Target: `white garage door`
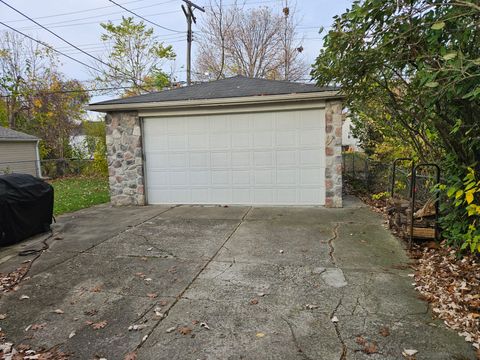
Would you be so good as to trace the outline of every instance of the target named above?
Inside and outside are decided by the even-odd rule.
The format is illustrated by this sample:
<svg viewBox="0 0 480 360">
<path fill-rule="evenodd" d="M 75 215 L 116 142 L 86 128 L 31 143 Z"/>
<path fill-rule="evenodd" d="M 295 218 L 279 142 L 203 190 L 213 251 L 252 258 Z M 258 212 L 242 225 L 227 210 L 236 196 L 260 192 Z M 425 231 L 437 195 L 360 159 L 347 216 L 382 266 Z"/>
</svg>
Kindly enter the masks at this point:
<svg viewBox="0 0 480 360">
<path fill-rule="evenodd" d="M 238 204 L 261 205 L 325 205 L 325 131 L 324 110 L 312 110 L 216 115 L 151 118 L 144 118 L 144 144 L 146 159 L 146 174 L 147 196 L 149 204 Z"/>
</svg>

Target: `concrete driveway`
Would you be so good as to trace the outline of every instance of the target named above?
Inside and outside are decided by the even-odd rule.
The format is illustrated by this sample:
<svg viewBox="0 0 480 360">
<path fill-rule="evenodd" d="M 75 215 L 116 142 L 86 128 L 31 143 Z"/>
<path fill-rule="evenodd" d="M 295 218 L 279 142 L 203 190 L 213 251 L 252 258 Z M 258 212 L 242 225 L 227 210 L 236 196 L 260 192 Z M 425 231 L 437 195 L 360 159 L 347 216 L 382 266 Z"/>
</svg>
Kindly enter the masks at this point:
<svg viewBox="0 0 480 360">
<path fill-rule="evenodd" d="M 0 313 L 7 314 L 0 324 L 8 339 L 14 343 L 49 348 L 57 345 L 76 359 L 123 359 L 126 353 L 136 351 L 139 359 L 401 359 L 403 349 L 418 349 L 417 359 L 475 359 L 471 346 L 431 317 L 426 303 L 418 299 L 412 285 L 411 270 L 401 244 L 383 227 L 383 218 L 354 201 L 344 209 L 217 207 L 139 207 L 115 208 L 100 206 L 61 217 L 55 228 L 56 240 L 50 238 L 50 248 L 35 261 L 29 274 L 18 290 L 3 295 L 0 301 Z M 39 248 L 39 239 L 3 251 L 2 272 L 9 271 L 19 264 L 18 249 Z"/>
</svg>

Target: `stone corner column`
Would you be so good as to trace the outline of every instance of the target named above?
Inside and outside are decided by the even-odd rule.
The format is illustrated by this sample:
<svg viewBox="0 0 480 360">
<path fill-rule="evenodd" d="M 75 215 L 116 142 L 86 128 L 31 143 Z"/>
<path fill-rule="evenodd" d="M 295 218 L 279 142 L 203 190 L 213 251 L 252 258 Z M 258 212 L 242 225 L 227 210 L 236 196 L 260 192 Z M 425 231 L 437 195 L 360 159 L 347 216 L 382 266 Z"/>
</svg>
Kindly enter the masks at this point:
<svg viewBox="0 0 480 360">
<path fill-rule="evenodd" d="M 112 205 L 116 206 L 139 205 L 145 205 L 143 162 L 143 156 L 140 119 L 135 111 L 128 112 L 112 112 L 107 114 L 105 118 L 106 130 L 107 158 L 109 173 L 110 196 Z"/>
<path fill-rule="evenodd" d="M 342 127 L 343 121 L 342 108 L 343 110 L 342 101 L 338 100 L 327 100 L 325 110 L 325 127 L 326 132 L 325 141 L 326 160 L 325 181 L 326 191 L 325 206 L 329 208 L 337 208 L 342 207 Z"/>
</svg>

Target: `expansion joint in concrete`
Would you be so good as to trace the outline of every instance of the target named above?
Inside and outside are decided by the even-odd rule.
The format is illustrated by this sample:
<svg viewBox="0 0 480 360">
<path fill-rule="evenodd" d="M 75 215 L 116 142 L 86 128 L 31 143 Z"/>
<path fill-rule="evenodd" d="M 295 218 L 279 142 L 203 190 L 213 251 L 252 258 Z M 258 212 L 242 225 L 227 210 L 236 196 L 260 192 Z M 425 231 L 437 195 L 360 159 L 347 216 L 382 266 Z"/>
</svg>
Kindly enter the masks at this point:
<svg viewBox="0 0 480 360">
<path fill-rule="evenodd" d="M 181 293 L 177 295 L 175 299 L 172 303 L 170 307 L 165 311 L 163 315 L 149 331 L 143 338 L 141 342 L 137 346 L 134 351 L 138 351 L 163 320 L 167 318 L 171 309 L 182 299 L 191 286 L 198 278 L 203 271 L 211 264 L 213 260 L 224 247 L 239 228 L 242 225 L 250 211 L 253 209 L 250 206 L 239 222 L 226 238 L 219 248 L 217 250 L 205 264 L 192 279 L 182 291 Z M 151 312 L 155 305 L 154 305 L 145 312 L 146 315 L 150 310 Z"/>
</svg>

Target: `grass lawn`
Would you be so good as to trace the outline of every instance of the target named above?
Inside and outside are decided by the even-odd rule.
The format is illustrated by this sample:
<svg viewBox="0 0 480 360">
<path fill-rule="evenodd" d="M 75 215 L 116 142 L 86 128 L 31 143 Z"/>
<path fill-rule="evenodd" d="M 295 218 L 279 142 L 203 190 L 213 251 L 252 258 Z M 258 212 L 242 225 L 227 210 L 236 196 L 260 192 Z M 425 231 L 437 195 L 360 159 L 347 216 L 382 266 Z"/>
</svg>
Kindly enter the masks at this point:
<svg viewBox="0 0 480 360">
<path fill-rule="evenodd" d="M 59 215 L 65 213 L 71 212 L 98 204 L 105 203 L 110 201 L 108 181 L 108 178 L 92 177 L 69 177 L 50 181 L 50 183 L 54 188 L 54 195 L 55 199 L 54 208 L 54 215 Z"/>
</svg>

